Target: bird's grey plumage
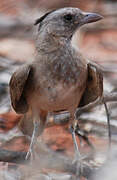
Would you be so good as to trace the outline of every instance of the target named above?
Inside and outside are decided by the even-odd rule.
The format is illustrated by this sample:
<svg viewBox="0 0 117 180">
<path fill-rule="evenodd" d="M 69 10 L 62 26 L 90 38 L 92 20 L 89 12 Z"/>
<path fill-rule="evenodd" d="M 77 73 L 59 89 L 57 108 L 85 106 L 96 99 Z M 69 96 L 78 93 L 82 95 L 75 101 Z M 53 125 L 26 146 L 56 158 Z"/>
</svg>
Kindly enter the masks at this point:
<svg viewBox="0 0 117 180">
<path fill-rule="evenodd" d="M 39 118 L 40 123 L 44 124 L 48 112 L 67 110 L 71 113 L 70 124 L 73 123 L 75 111 L 84 95 L 88 100 L 84 99 L 80 105 L 86 104 L 97 98 L 97 97 L 102 95 L 102 83 L 101 79 L 102 75 L 98 70 L 98 68 L 93 65 L 86 59 L 82 55 L 79 51 L 72 46 L 71 41 L 72 37 L 74 33 L 78 28 L 84 24 L 97 21 L 102 18 L 100 15 L 92 13 L 83 13 L 80 9 L 76 8 L 62 8 L 48 13 L 36 21 L 34 25 L 39 24 L 38 34 L 36 40 L 36 55 L 35 60 L 31 63 L 26 64 L 16 72 L 13 75 L 10 82 L 10 89 L 11 99 L 13 107 L 17 113 L 26 113 L 31 109 L 35 118 L 37 122 Z M 96 94 L 96 86 L 100 90 Z M 97 73 L 97 81 L 94 80 Z M 91 96 L 93 92 L 95 95 Z M 91 82 L 91 76 L 93 77 Z"/>
</svg>

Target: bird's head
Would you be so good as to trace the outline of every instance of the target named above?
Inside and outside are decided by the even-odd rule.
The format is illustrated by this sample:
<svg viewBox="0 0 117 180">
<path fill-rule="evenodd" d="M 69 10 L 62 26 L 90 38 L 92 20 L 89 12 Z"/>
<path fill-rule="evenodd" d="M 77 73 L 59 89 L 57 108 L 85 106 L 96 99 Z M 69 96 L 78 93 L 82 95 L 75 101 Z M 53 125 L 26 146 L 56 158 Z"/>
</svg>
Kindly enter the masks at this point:
<svg viewBox="0 0 117 180">
<path fill-rule="evenodd" d="M 89 23 L 95 22 L 102 19 L 103 17 L 100 15 L 96 13 L 90 13 L 84 12 L 77 8 L 73 8 L 69 7 L 67 8 L 63 8 L 52 11 L 47 13 L 43 16 L 35 21 L 35 25 L 39 24 L 39 31 L 43 32 L 45 30 L 50 34 L 52 34 L 58 37 L 61 36 L 59 37 L 71 38 L 75 31 L 83 25 Z"/>
</svg>

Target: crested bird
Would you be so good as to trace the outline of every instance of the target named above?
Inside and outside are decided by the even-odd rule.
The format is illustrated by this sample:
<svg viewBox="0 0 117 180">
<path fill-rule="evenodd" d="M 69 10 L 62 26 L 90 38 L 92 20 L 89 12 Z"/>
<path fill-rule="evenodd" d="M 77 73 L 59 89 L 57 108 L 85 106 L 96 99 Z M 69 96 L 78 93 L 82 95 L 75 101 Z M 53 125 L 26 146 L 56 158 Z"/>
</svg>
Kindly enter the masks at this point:
<svg viewBox="0 0 117 180">
<path fill-rule="evenodd" d="M 68 7 L 55 10 L 47 13 L 43 16 L 35 21 L 35 25 L 38 25 L 38 32 L 36 36 L 36 52 L 34 60 L 25 64 L 17 69 L 13 74 L 11 78 L 9 86 L 10 86 L 11 103 L 16 113 L 27 114 L 31 111 L 33 119 L 34 127 L 32 135 L 30 147 L 26 157 L 27 159 L 33 150 L 34 145 L 36 142 L 38 136 L 42 134 L 46 123 L 46 118 L 49 112 L 53 112 L 57 111 L 66 110 L 70 113 L 69 125 L 72 135 L 75 148 L 75 154 L 79 159 L 79 151 L 76 140 L 75 136 L 76 120 L 75 114 L 77 107 L 85 105 L 93 101 L 102 96 L 102 91 L 103 87 L 102 82 L 102 75 L 95 64 L 91 62 L 81 54 L 81 52 L 77 48 L 72 45 L 71 41 L 74 34 L 79 28 L 85 24 L 95 22 L 100 20 L 104 17 L 96 13 L 90 13 L 84 12 L 77 8 Z"/>
</svg>

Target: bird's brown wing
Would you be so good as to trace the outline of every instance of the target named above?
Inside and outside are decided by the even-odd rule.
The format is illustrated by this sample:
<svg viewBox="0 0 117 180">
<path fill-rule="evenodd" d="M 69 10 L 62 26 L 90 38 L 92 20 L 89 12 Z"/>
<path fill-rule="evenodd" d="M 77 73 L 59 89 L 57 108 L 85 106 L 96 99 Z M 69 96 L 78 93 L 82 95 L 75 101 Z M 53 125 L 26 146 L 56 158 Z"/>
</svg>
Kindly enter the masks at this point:
<svg viewBox="0 0 117 180">
<path fill-rule="evenodd" d="M 89 63 L 88 66 L 88 75 L 86 87 L 85 91 L 80 102 L 80 106 L 79 104 L 80 107 L 88 104 L 91 102 L 95 101 L 97 98 L 102 96 L 103 90 L 103 75 L 101 70 L 98 65 L 97 65 L 94 63 Z"/>
<path fill-rule="evenodd" d="M 11 78 L 9 85 L 10 89 L 11 103 L 14 109 L 17 113 L 26 113 L 28 109 L 28 106 L 25 95 L 26 87 L 27 82 L 29 78 L 29 76 L 31 72 L 31 66 L 29 65 L 25 65 L 21 66 L 16 72 L 15 71 Z"/>
</svg>

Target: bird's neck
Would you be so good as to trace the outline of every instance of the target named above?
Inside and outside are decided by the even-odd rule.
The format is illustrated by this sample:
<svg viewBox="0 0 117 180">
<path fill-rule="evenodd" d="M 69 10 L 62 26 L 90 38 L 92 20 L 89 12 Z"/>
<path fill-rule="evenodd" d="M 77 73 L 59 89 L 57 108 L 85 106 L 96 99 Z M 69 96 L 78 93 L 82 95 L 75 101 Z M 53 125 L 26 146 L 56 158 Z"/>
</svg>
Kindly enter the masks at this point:
<svg viewBox="0 0 117 180">
<path fill-rule="evenodd" d="M 70 45 L 71 45 L 71 44 L 70 40 L 65 37 L 62 36 L 62 37 L 59 36 L 51 33 L 45 32 L 41 32 L 38 36 L 36 42 L 36 48 L 39 53 L 45 54 L 57 51 L 58 50 L 60 50 L 60 48 L 64 48 L 67 44 L 67 46 Z"/>
</svg>

